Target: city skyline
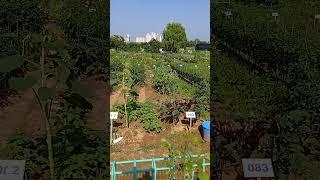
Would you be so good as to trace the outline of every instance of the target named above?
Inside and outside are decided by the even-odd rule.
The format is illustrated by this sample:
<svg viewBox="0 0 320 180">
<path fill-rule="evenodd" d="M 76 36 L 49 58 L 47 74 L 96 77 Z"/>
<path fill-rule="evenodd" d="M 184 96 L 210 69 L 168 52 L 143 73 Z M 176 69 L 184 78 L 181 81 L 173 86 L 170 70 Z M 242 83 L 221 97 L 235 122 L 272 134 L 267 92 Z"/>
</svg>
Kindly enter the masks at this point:
<svg viewBox="0 0 320 180">
<path fill-rule="evenodd" d="M 190 1 L 187 3 L 182 0 L 169 1 L 169 0 L 158 1 L 138 0 L 140 1 L 124 0 L 111 0 L 110 17 L 111 26 L 110 27 L 111 35 L 119 35 L 124 36 L 129 33 L 132 41 L 133 41 L 138 37 L 144 36 L 148 32 L 157 32 L 161 35 L 167 24 L 174 21 L 175 22 L 181 23 L 186 30 L 187 38 L 189 40 L 199 39 L 205 41 L 210 41 L 210 17 L 209 0 L 204 0 Z"/>
</svg>

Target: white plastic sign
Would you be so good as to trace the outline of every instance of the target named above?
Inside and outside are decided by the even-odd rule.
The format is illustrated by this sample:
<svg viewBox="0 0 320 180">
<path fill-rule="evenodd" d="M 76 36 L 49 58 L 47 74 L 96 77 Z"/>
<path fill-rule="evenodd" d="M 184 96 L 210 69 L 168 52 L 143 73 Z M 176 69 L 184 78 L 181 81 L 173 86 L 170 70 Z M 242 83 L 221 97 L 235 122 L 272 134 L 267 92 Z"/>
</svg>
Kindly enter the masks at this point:
<svg viewBox="0 0 320 180">
<path fill-rule="evenodd" d="M 231 16 L 232 15 L 231 11 L 226 11 L 225 14 L 227 16 Z"/>
<path fill-rule="evenodd" d="M 272 14 L 273 17 L 278 17 L 279 15 L 279 13 L 275 12 L 273 13 Z"/>
<path fill-rule="evenodd" d="M 248 178 L 253 177 L 257 178 L 260 177 L 274 177 L 274 173 L 271 159 L 242 159 L 242 163 L 243 167 L 244 177 Z"/>
<path fill-rule="evenodd" d="M 110 112 L 110 118 L 111 120 L 119 118 L 118 117 L 118 112 Z"/>
<path fill-rule="evenodd" d="M 315 15 L 315 19 L 320 19 L 320 14 L 316 14 L 318 15 Z"/>
<path fill-rule="evenodd" d="M 23 180 L 24 178 L 25 164 L 25 160 L 0 160 L 0 179 L 11 180 Z"/>
<path fill-rule="evenodd" d="M 186 112 L 186 117 L 189 118 L 196 118 L 196 116 L 195 112 Z"/>
</svg>

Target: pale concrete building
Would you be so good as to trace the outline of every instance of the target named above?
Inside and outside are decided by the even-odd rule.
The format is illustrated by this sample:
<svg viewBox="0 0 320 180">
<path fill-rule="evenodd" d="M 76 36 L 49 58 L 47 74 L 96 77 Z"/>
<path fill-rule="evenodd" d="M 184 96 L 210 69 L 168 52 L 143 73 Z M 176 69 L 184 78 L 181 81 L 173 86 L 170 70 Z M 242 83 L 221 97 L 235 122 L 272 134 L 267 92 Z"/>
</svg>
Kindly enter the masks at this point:
<svg viewBox="0 0 320 180">
<path fill-rule="evenodd" d="M 124 36 L 124 38 L 126 43 L 129 43 L 130 41 L 130 35 L 128 33 L 125 38 Z"/>
<path fill-rule="evenodd" d="M 153 39 L 155 39 L 159 41 L 160 42 L 162 42 L 162 35 L 160 34 L 156 34 L 158 33 L 150 32 L 152 33 L 148 33 L 144 36 L 146 37 L 136 37 L 136 42 L 138 43 L 149 42 Z"/>
<path fill-rule="evenodd" d="M 149 42 L 153 39 L 157 40 L 161 42 L 162 40 L 162 36 L 159 34 L 152 32 L 151 33 L 147 33 L 146 36 L 146 42 Z"/>
<path fill-rule="evenodd" d="M 142 43 L 146 42 L 145 37 L 136 37 L 136 42 L 138 43 Z"/>
</svg>

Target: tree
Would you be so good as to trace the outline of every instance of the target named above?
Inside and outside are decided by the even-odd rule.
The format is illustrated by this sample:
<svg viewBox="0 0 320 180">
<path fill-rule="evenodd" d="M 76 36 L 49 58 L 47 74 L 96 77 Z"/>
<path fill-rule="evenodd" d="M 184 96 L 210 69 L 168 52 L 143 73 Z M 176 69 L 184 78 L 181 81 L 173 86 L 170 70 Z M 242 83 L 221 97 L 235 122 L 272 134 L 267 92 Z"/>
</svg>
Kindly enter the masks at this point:
<svg viewBox="0 0 320 180">
<path fill-rule="evenodd" d="M 141 45 L 135 42 L 129 42 L 128 44 L 127 42 L 123 48 L 123 50 L 131 52 L 137 52 L 141 51 Z"/>
<path fill-rule="evenodd" d="M 147 44 L 146 51 L 149 52 L 156 53 L 160 52 L 159 50 L 161 47 L 161 43 L 155 39 L 153 39 Z"/>
<path fill-rule="evenodd" d="M 78 39 L 84 37 L 92 37 L 104 39 L 109 38 L 106 35 L 106 20 L 107 16 L 104 11 L 104 7 L 105 5 L 103 1 L 98 1 L 76 0 L 63 0 L 61 5 L 56 5 L 57 10 L 56 15 L 59 23 L 62 27 L 67 38 Z"/>
<path fill-rule="evenodd" d="M 47 13 L 43 3 L 39 0 L 30 0 L 26 1 L 14 0 L 6 1 L 8 0 L 0 0 L 1 9 L 0 12 L 0 33 L 11 33 L 32 32 L 38 32 L 42 30 L 44 26 L 48 19 Z"/>
<path fill-rule="evenodd" d="M 123 47 L 125 44 L 124 40 L 125 41 L 123 37 L 118 35 L 114 35 L 112 36 L 111 36 L 110 40 L 110 44 L 111 48 L 114 48 L 118 50 L 118 49 Z"/>
<path fill-rule="evenodd" d="M 186 47 L 187 41 L 187 39 L 185 29 L 180 23 L 169 23 L 163 32 L 163 42 L 164 48 L 166 51 L 177 52 L 177 49 Z"/>
</svg>

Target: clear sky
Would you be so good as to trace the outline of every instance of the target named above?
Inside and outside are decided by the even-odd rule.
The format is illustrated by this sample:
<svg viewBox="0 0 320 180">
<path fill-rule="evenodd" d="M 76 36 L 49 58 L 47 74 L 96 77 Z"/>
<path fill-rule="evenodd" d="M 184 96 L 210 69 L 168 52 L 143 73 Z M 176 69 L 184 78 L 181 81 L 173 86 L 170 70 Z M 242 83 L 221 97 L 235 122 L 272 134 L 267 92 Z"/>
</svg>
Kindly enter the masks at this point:
<svg viewBox="0 0 320 180">
<path fill-rule="evenodd" d="M 198 37 L 200 40 L 209 41 L 210 33 L 210 5 L 209 0 L 110 0 L 110 17 L 111 25 L 110 29 L 113 36 L 114 34 L 121 35 L 130 34 L 132 40 L 135 40 L 135 37 L 146 36 L 144 35 L 148 32 L 162 33 L 166 25 L 172 21 L 181 23 L 185 27 L 188 40 L 193 40 Z"/>
</svg>

